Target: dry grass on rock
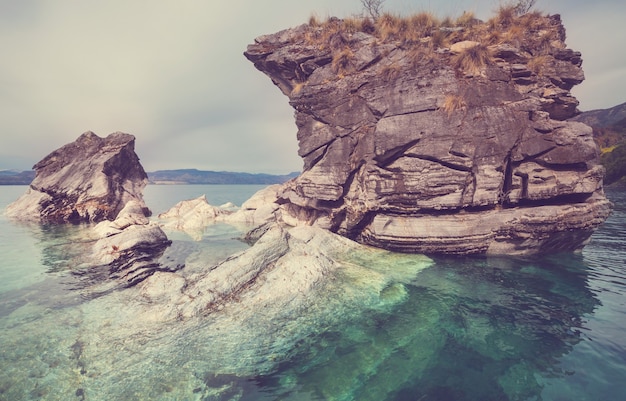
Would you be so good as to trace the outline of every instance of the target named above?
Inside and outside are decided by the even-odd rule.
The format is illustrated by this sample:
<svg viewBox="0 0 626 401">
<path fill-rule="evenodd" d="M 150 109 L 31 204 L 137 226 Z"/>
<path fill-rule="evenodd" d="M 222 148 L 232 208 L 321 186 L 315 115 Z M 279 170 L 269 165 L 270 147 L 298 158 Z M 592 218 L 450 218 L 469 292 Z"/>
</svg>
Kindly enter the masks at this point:
<svg viewBox="0 0 626 401">
<path fill-rule="evenodd" d="M 442 106 L 441 104 L 440 110 L 446 112 L 449 116 L 455 111 L 467 108 L 467 104 L 463 96 L 456 94 L 450 94 L 445 97 Z"/>
<path fill-rule="evenodd" d="M 493 17 L 485 22 L 479 20 L 471 13 L 467 12 L 455 19 L 451 18 L 439 19 L 429 13 L 423 12 L 405 17 L 386 13 L 375 19 L 367 17 L 355 17 L 340 19 L 333 17 L 323 21 L 312 15 L 300 38 L 307 44 L 329 52 L 332 58 L 332 69 L 339 76 L 344 76 L 353 72 L 353 65 L 356 49 L 352 48 L 357 34 L 362 33 L 370 35 L 374 38 L 373 45 L 393 45 L 406 52 L 408 58 L 414 66 L 449 57 L 454 68 L 466 75 L 473 76 L 481 74 L 485 67 L 495 62 L 488 47 L 507 44 L 526 52 L 529 59 L 537 58 L 531 70 L 538 73 L 541 69 L 539 56 L 550 54 L 556 46 L 563 46 L 564 33 L 558 30 L 560 25 L 538 12 L 529 12 L 521 15 L 514 6 L 501 7 Z M 476 41 L 479 45 L 449 56 L 448 49 L 457 42 Z M 393 77 L 393 70 L 385 71 L 386 76 Z"/>
<path fill-rule="evenodd" d="M 531 12 L 518 16 L 515 7 L 509 6 L 500 8 L 494 17 L 485 22 L 478 20 L 473 13 L 466 12 L 455 19 L 451 18 L 439 19 L 427 12 L 423 12 L 404 17 L 389 13 L 385 13 L 375 20 L 368 17 L 350 17 L 343 20 L 333 17 L 321 22 L 316 16 L 311 16 L 308 25 L 311 31 L 307 36 L 308 41 L 324 46 L 327 41 L 334 35 L 338 33 L 349 35 L 359 32 L 363 32 L 374 36 L 384 43 L 395 43 L 405 46 L 413 45 L 418 46 L 423 45 L 425 39 L 432 39 L 431 42 L 443 45 L 466 40 L 478 41 L 486 45 L 505 43 L 519 44 L 526 40 L 532 39 L 535 45 L 538 40 L 548 43 L 558 38 L 558 33 L 550 24 L 548 19 L 538 12 Z"/>
<path fill-rule="evenodd" d="M 354 58 L 354 54 L 349 47 L 344 47 L 342 50 L 334 54 L 332 61 L 332 65 L 333 71 L 339 75 L 345 75 L 351 71 L 352 67 L 352 61 Z"/>
<path fill-rule="evenodd" d="M 457 54 L 452 57 L 453 67 L 467 75 L 479 75 L 485 67 L 491 63 L 492 58 L 489 50 L 487 46 L 480 44 L 478 44 L 473 46 L 467 47 Z"/>
</svg>

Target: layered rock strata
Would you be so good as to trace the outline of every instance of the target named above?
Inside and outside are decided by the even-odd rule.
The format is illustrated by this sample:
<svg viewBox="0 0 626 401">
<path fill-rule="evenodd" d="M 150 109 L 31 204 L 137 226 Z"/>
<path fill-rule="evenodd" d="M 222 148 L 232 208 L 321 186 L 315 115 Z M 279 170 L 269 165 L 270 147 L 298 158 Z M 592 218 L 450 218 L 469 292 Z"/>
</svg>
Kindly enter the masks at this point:
<svg viewBox="0 0 626 401">
<path fill-rule="evenodd" d="M 94 277 L 102 277 L 107 279 L 98 291 L 103 293 L 102 288 L 108 289 L 133 286 L 141 282 L 158 271 L 174 271 L 184 268 L 183 264 L 170 263 L 166 264 L 162 263 L 161 258 L 165 251 L 172 243 L 158 224 L 151 222 L 144 214 L 145 205 L 136 200 L 128 201 L 115 220 L 101 222 L 94 227 L 92 231 L 93 238 L 90 251 L 86 253 L 86 257 L 83 263 L 88 268 L 75 270 L 73 274 L 85 277 L 92 281 Z"/>
<path fill-rule="evenodd" d="M 545 17 L 534 13 L 507 22 L 499 21 L 449 28 L 433 28 L 410 41 L 399 30 L 393 35 L 372 24 L 355 30 L 353 22 L 332 19 L 321 25 L 305 25 L 257 38 L 244 54 L 282 90 L 295 110 L 299 154 L 304 160 L 304 173 L 284 186 L 278 200 L 284 215 L 309 224 L 319 225 L 360 242 L 396 251 L 456 254 L 517 254 L 579 250 L 608 215 L 611 207 L 602 190 L 603 169 L 598 162 L 598 152 L 589 126 L 566 120 L 577 114 L 577 102 L 569 90 L 584 79 L 581 54 L 565 47 L 565 32 L 558 16 Z"/>
<path fill-rule="evenodd" d="M 147 176 L 134 150 L 135 137 L 118 131 L 103 139 L 92 132 L 85 132 L 77 140 L 54 151 L 44 158 L 33 167 L 36 173 L 27 193 L 7 207 L 6 213 L 10 217 L 18 219 L 55 223 L 62 222 L 99 222 L 105 220 L 114 220 L 129 200 L 141 202 L 144 215 L 149 216 L 150 212 L 143 202 L 142 192 L 148 181 Z"/>
</svg>

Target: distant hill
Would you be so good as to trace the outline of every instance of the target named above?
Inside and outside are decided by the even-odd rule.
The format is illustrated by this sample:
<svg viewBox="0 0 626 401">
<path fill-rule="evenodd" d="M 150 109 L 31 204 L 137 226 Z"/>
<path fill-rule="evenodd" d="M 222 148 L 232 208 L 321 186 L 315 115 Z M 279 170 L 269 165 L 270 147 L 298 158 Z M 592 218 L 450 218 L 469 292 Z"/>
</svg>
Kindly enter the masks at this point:
<svg viewBox="0 0 626 401">
<path fill-rule="evenodd" d="M 27 185 L 31 183 L 35 176 L 35 172 L 32 170 L 23 171 L 13 170 L 0 170 L 0 185 Z"/>
<path fill-rule="evenodd" d="M 283 183 L 295 177 L 300 173 L 295 172 L 285 175 L 257 174 L 237 172 L 229 172 L 203 171 L 195 169 L 181 169 L 179 170 L 163 170 L 147 173 L 150 183 L 155 184 L 251 184 L 268 185 L 272 184 Z"/>
<path fill-rule="evenodd" d="M 237 172 L 226 172 L 204 171 L 193 169 L 182 169 L 180 170 L 163 170 L 147 173 L 150 184 L 249 184 L 268 185 L 285 182 L 292 178 L 296 177 L 299 173 L 295 172 L 285 175 L 257 174 Z M 35 172 L 31 170 L 27 171 L 9 170 L 0 170 L 0 185 L 29 185 L 35 176 Z"/>
<path fill-rule="evenodd" d="M 571 120 L 583 122 L 591 126 L 593 129 L 594 140 L 598 143 L 602 151 L 601 162 L 606 169 L 606 173 L 604 181 L 607 185 L 615 183 L 626 184 L 626 103 L 607 109 L 594 110 L 582 113 Z"/>
<path fill-rule="evenodd" d="M 594 138 L 601 148 L 610 148 L 625 140 L 626 140 L 626 103 L 607 109 L 601 109 L 583 112 L 571 120 L 585 123 L 593 128 L 594 132 Z"/>
<path fill-rule="evenodd" d="M 626 102 L 608 109 L 600 109 L 582 112 L 582 113 L 571 120 L 583 122 L 591 126 L 598 127 L 605 127 L 617 124 L 618 123 L 626 118 Z"/>
</svg>

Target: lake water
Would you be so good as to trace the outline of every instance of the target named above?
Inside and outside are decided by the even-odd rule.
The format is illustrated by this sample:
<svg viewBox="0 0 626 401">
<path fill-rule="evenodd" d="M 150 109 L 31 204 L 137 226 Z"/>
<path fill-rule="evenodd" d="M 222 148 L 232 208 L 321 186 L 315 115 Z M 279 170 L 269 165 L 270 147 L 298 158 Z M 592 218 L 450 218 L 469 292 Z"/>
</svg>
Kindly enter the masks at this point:
<svg viewBox="0 0 626 401">
<path fill-rule="evenodd" d="M 68 266 L 64 244 L 80 240 L 82 227 L 51 227 L 11 223 L 0 216 L 0 400 L 457 400 L 461 401 L 566 400 L 623 400 L 626 394 L 626 192 L 608 190 L 616 209 L 605 225 L 597 231 L 583 253 L 521 258 L 494 257 L 436 258 L 430 262 L 419 256 L 397 255 L 340 270 L 309 296 L 308 304 L 296 310 L 250 311 L 233 317 L 226 314 L 182 322 L 152 323 L 146 304 L 133 288 L 98 297 L 85 296 Z M 210 204 L 241 203 L 261 186 L 147 186 L 144 199 L 157 215 L 181 200 L 206 194 Z M 198 268 L 243 248 L 235 228 L 210 227 L 200 242 L 174 234 L 176 247 L 194 256 L 188 268 Z M 0 186 L 0 209 L 20 196 L 27 187 Z"/>
</svg>

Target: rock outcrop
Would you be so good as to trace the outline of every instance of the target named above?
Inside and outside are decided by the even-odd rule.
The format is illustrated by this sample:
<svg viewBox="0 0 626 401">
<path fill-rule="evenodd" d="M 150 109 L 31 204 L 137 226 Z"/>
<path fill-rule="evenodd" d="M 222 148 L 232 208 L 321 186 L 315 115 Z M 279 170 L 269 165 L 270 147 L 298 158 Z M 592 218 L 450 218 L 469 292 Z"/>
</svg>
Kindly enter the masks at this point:
<svg viewBox="0 0 626 401">
<path fill-rule="evenodd" d="M 204 230 L 207 226 L 222 220 L 232 213 L 234 205 L 228 204 L 217 207 L 209 204 L 204 194 L 196 199 L 184 200 L 179 202 L 167 211 L 158 215 L 158 217 L 161 222 L 162 227 L 184 232 L 197 241 L 201 240 L 203 235 Z"/>
<path fill-rule="evenodd" d="M 133 286 L 158 271 L 172 271 L 180 269 L 182 265 L 163 266 L 159 259 L 171 243 L 158 224 L 149 221 L 150 212 L 144 202 L 142 192 L 147 183 L 147 176 L 134 150 L 135 137 L 118 131 L 103 139 L 92 132 L 86 132 L 75 141 L 56 150 L 35 165 L 36 175 L 27 192 L 7 207 L 6 214 L 14 219 L 52 224 L 57 223 L 100 223 L 89 228 L 78 243 L 65 244 L 59 247 L 58 252 L 75 255 L 68 263 L 73 274 L 82 277 L 86 286 L 99 285 L 97 292 L 104 293 L 112 289 Z"/>
<path fill-rule="evenodd" d="M 239 229 L 243 232 L 250 231 L 244 239 L 254 242 L 253 238 L 258 239 L 272 224 L 283 223 L 279 205 L 277 204 L 278 194 L 281 190 L 281 185 L 274 184 L 260 190 L 239 207 L 229 202 L 223 205 L 217 206 L 210 205 L 204 195 L 194 199 L 184 200 L 179 202 L 167 211 L 158 215 L 160 225 L 167 229 L 181 231 L 187 234 L 196 241 L 202 240 L 205 228 L 216 223 L 224 223 Z M 288 220 L 286 225 L 294 226 L 298 224 Z"/>
<path fill-rule="evenodd" d="M 114 220 L 127 203 L 132 200 L 140 202 L 144 215 L 149 216 L 150 212 L 143 202 L 142 191 L 147 183 L 147 176 L 134 150 L 135 136 L 119 132 L 111 134 L 104 139 L 91 132 L 86 132 L 75 141 L 56 150 L 44 158 L 33 167 L 37 173 L 27 193 L 7 207 L 6 213 L 11 218 L 55 223 L 60 222 L 99 222 L 105 220 Z"/>
<path fill-rule="evenodd" d="M 385 16 L 375 22 L 331 19 L 323 24 L 310 24 L 257 38 L 244 54 L 282 90 L 295 110 L 300 155 L 304 161 L 304 172 L 282 188 L 277 201 L 284 216 L 326 228 L 360 242 L 396 251 L 456 254 L 518 254 L 579 250 L 610 213 L 610 204 L 602 190 L 603 169 L 598 162 L 598 151 L 589 127 L 581 123 L 565 121 L 577 113 L 577 102 L 569 90 L 584 79 L 581 54 L 564 46 L 565 32 L 558 15 L 547 17 L 534 13 L 518 17 L 499 16 L 486 23 L 475 21 L 456 26 L 431 26 L 416 33 L 420 18 L 398 20 Z"/>
</svg>

